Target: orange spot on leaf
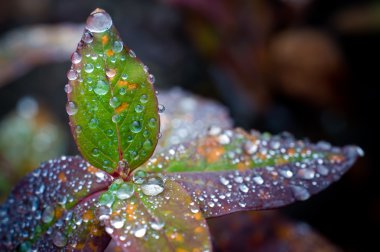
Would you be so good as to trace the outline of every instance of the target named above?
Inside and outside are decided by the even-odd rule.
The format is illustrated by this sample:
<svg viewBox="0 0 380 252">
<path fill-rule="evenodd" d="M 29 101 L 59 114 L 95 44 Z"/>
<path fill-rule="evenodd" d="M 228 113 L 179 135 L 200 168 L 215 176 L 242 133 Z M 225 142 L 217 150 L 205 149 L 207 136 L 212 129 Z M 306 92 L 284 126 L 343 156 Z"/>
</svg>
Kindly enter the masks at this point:
<svg viewBox="0 0 380 252">
<path fill-rule="evenodd" d="M 107 35 L 103 35 L 105 36 L 102 36 L 101 41 L 103 45 L 107 44 L 109 40 L 109 37 Z"/>
<path fill-rule="evenodd" d="M 62 182 L 66 182 L 67 181 L 67 177 L 66 176 L 64 173 L 65 172 L 60 172 L 58 176 L 59 180 Z"/>
<path fill-rule="evenodd" d="M 92 166 L 88 166 L 87 169 L 88 172 L 92 174 L 95 174 L 98 170 L 98 169 Z"/>
<path fill-rule="evenodd" d="M 87 222 L 94 219 L 94 215 L 92 211 L 90 210 L 88 210 L 84 212 L 82 216 L 82 218 L 84 222 Z"/>
<path fill-rule="evenodd" d="M 113 56 L 114 54 L 114 52 L 110 49 L 108 49 L 107 52 L 107 56 Z"/>
<path fill-rule="evenodd" d="M 127 104 L 129 103 L 123 102 L 120 106 L 115 109 L 116 113 L 120 114 L 122 112 L 127 109 L 129 105 Z"/>
</svg>

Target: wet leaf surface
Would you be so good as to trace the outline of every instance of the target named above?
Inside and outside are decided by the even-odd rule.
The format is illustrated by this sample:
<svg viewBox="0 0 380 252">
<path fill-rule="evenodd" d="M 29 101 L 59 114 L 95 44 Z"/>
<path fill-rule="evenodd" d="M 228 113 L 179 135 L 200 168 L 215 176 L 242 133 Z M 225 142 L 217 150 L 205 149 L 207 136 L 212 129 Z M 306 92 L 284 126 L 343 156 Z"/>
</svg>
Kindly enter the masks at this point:
<svg viewBox="0 0 380 252">
<path fill-rule="evenodd" d="M 100 245 L 99 249 L 107 245 L 102 243 L 110 238 L 99 228 L 97 220 L 85 215 L 86 210 L 92 209 L 100 192 L 106 189 L 113 179 L 106 173 L 93 167 L 79 157 L 62 157 L 62 158 L 44 163 L 38 168 L 24 178 L 14 189 L 4 204 L 0 206 L 0 251 L 10 251 L 17 248 L 25 251 L 29 248 L 37 247 L 43 251 L 48 251 L 64 247 L 80 250 L 82 247 Z"/>
<path fill-rule="evenodd" d="M 101 196 L 100 204 L 103 210 L 103 213 L 100 218 L 104 220 L 106 230 L 115 242 L 114 246 L 123 251 L 210 251 L 211 247 L 209 237 L 209 232 L 204 218 L 198 207 L 184 189 L 176 182 L 169 180 L 165 182 L 159 177 L 152 175 L 147 175 L 142 181 L 135 180 L 135 184 L 121 182 L 116 182 L 111 186 L 109 191 Z"/>
<path fill-rule="evenodd" d="M 66 86 L 66 91 L 68 95 L 68 101 L 66 109 L 69 116 L 73 134 L 79 149 L 84 158 L 94 166 L 111 173 L 115 172 L 118 166 L 121 170 L 130 168 L 134 169 L 147 160 L 153 152 L 157 143 L 159 127 L 158 105 L 153 86 L 154 76 L 149 74 L 147 66 L 137 59 L 135 53 L 124 45 L 109 15 L 104 10 L 96 9 L 87 20 L 86 29 L 76 51 L 72 56 L 72 65 L 67 74 L 69 82 Z"/>
<path fill-rule="evenodd" d="M 223 130 L 215 127 L 210 129 L 208 135 L 183 144 L 175 146 L 155 155 L 147 164 L 144 169 L 148 171 L 161 172 L 175 179 L 193 196 L 195 202 L 199 204 L 206 217 L 222 215 L 241 210 L 265 209 L 278 207 L 289 204 L 297 200 L 304 200 L 324 189 L 343 175 L 352 165 L 358 156 L 363 154 L 360 148 L 353 146 L 341 148 L 334 147 L 324 141 L 314 144 L 304 141 L 297 140 L 288 134 L 273 136 L 254 131 L 248 133 L 240 129 L 230 130 Z"/>
</svg>

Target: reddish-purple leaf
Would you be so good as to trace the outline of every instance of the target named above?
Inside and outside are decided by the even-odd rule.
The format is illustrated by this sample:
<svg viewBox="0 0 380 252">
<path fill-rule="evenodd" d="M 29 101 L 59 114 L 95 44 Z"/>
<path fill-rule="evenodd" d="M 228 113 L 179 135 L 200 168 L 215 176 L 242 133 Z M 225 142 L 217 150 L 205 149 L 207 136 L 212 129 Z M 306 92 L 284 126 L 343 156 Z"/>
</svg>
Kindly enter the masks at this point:
<svg viewBox="0 0 380 252">
<path fill-rule="evenodd" d="M 336 148 L 325 142 L 314 144 L 304 141 L 299 141 L 288 135 L 273 136 L 256 132 L 249 134 L 241 129 L 231 130 L 222 130 L 218 128 L 211 128 L 209 134 L 184 144 L 180 144 L 154 156 L 146 165 L 145 170 L 166 173 L 166 176 L 172 177 L 186 189 L 200 206 L 206 217 L 218 216 L 241 210 L 265 209 L 278 207 L 289 204 L 297 200 L 305 200 L 322 190 L 341 177 L 362 153 L 360 148 L 353 146 L 341 148 Z"/>
<path fill-rule="evenodd" d="M 191 196 L 176 182 L 169 180 L 164 181 L 162 178 L 154 175 L 148 175 L 148 176 L 135 181 L 135 183 L 129 182 L 115 181 L 107 192 L 102 195 L 99 202 L 99 207 L 103 207 L 103 214 L 99 217 L 104 221 L 105 229 L 111 236 L 115 242 L 115 245 L 123 251 L 210 251 L 211 247 L 208 228 L 205 220 L 197 205 L 192 200 Z"/>
<path fill-rule="evenodd" d="M 174 88 L 168 91 L 159 92 L 158 99 L 159 103 L 165 105 L 166 109 L 164 113 L 161 116 L 161 130 L 162 136 L 159 141 L 156 150 L 156 152 L 173 145 L 185 142 L 205 133 L 211 126 L 216 125 L 221 128 L 231 128 L 233 124 L 227 109 L 223 106 L 214 101 L 205 99 L 185 91 L 179 88 Z"/>
<path fill-rule="evenodd" d="M 38 168 L 24 178 L 14 189 L 6 201 L 0 208 L 0 251 L 9 251 L 18 248 L 25 251 L 29 248 L 38 248 L 43 251 L 50 251 L 55 249 L 64 248 L 72 250 L 78 250 L 91 247 L 100 249 L 108 244 L 109 237 L 98 225 L 97 221 L 90 212 L 100 193 L 106 189 L 113 180 L 111 176 L 106 173 L 91 166 L 79 157 L 62 157 L 62 158 L 44 163 Z"/>
</svg>

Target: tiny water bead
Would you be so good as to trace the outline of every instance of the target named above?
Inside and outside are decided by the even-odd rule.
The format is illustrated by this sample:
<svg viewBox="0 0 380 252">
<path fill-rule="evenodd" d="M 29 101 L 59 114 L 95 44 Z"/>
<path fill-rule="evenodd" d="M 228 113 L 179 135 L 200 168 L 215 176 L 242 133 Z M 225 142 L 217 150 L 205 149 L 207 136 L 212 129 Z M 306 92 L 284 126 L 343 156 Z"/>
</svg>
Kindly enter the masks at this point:
<svg viewBox="0 0 380 252">
<path fill-rule="evenodd" d="M 94 70 L 94 65 L 90 63 L 88 63 L 84 65 L 84 71 L 87 73 L 92 73 Z"/>
<path fill-rule="evenodd" d="M 140 104 L 137 104 L 135 107 L 135 112 L 140 113 L 144 110 L 144 106 Z"/>
<path fill-rule="evenodd" d="M 142 124 L 138 121 L 133 121 L 130 125 L 130 127 L 129 127 L 132 132 L 135 133 L 139 133 L 142 129 Z"/>
<path fill-rule="evenodd" d="M 82 57 L 78 52 L 74 52 L 72 55 L 71 60 L 72 64 L 79 64 L 81 62 L 82 58 Z"/>
<path fill-rule="evenodd" d="M 158 107 L 158 111 L 159 113 L 163 113 L 165 110 L 165 106 L 161 104 L 159 104 Z"/>
<path fill-rule="evenodd" d="M 155 82 L 155 78 L 154 75 L 150 74 L 148 76 L 148 81 L 152 84 L 156 83 Z"/>
<path fill-rule="evenodd" d="M 67 242 L 67 238 L 64 234 L 59 231 L 57 231 L 53 233 L 53 238 L 52 236 L 53 244 L 56 246 L 60 248 L 62 248 L 66 246 Z"/>
<path fill-rule="evenodd" d="M 42 214 L 42 220 L 44 223 L 48 223 L 52 222 L 52 221 L 54 218 L 55 213 L 55 209 L 51 206 L 47 206 L 44 210 Z"/>
<path fill-rule="evenodd" d="M 94 129 L 98 127 L 99 123 L 99 122 L 96 118 L 92 118 L 89 123 L 89 125 L 88 125 L 90 129 Z"/>
<path fill-rule="evenodd" d="M 96 9 L 88 18 L 86 22 L 86 29 L 87 29 L 91 32 L 97 33 L 101 33 L 106 31 L 110 29 L 112 25 L 112 20 L 108 13 L 101 9 Z"/>
<path fill-rule="evenodd" d="M 100 79 L 97 83 L 96 88 L 95 86 L 94 92 L 99 95 L 103 95 L 107 94 L 109 90 L 109 86 L 105 81 L 101 80 Z"/>
<path fill-rule="evenodd" d="M 120 96 L 121 95 L 125 95 L 126 93 L 126 89 L 124 88 L 120 88 L 119 91 Z"/>
<path fill-rule="evenodd" d="M 147 231 L 147 226 L 143 224 L 139 224 L 135 226 L 132 230 L 133 233 L 136 238 L 143 238 L 145 235 Z"/>
<path fill-rule="evenodd" d="M 151 142 L 148 138 L 147 140 L 145 140 L 143 144 L 143 148 L 148 151 L 152 149 L 153 146 L 152 141 Z"/>
<path fill-rule="evenodd" d="M 123 49 L 123 42 L 121 41 L 116 40 L 113 44 L 113 48 L 112 48 L 115 53 L 118 53 L 122 51 Z"/>
<path fill-rule="evenodd" d="M 66 104 L 66 110 L 67 114 L 71 116 L 71 115 L 75 115 L 78 111 L 78 107 L 77 106 L 74 102 L 70 101 Z"/>
<path fill-rule="evenodd" d="M 102 194 L 99 198 L 99 204 L 102 205 L 109 207 L 111 207 L 111 206 L 113 203 L 115 199 L 114 200 L 114 195 L 110 192 L 106 192 Z"/>
<path fill-rule="evenodd" d="M 94 148 L 91 153 L 93 155 L 91 156 L 98 157 L 100 153 L 100 150 L 96 148 Z"/>
<path fill-rule="evenodd" d="M 71 84 L 66 84 L 64 88 L 65 93 L 69 94 L 70 93 L 72 92 L 72 88 Z"/>
<path fill-rule="evenodd" d="M 107 129 L 106 131 L 106 135 L 110 137 L 114 135 L 115 134 L 114 130 L 110 129 Z"/>
<path fill-rule="evenodd" d="M 122 81 L 123 80 L 127 80 L 128 78 L 128 74 L 126 73 L 122 73 L 121 76 Z"/>
<path fill-rule="evenodd" d="M 78 74 L 77 71 L 76 71 L 72 69 L 67 72 L 67 76 L 68 80 L 71 80 L 72 81 L 77 79 L 78 78 Z"/>
<path fill-rule="evenodd" d="M 154 128 L 157 126 L 157 120 L 154 118 L 150 118 L 148 123 L 149 127 Z"/>
<path fill-rule="evenodd" d="M 93 34 L 92 36 L 91 32 L 85 31 L 82 37 L 82 41 L 87 44 L 89 44 L 93 42 Z"/>
<path fill-rule="evenodd" d="M 136 58 L 136 54 L 133 50 L 129 50 L 129 52 L 128 52 L 130 57 L 132 58 Z"/>
<path fill-rule="evenodd" d="M 153 177 L 151 177 L 147 179 L 141 184 L 141 188 L 143 193 L 148 196 L 155 196 L 163 192 L 164 190 L 164 182 L 162 178 L 157 176 Z"/>
<path fill-rule="evenodd" d="M 106 76 L 109 78 L 113 78 L 116 74 L 116 70 L 114 69 L 107 69 L 106 72 Z"/>
<path fill-rule="evenodd" d="M 113 121 L 111 122 L 118 123 L 121 121 L 122 117 L 120 115 L 116 114 L 114 115 L 113 115 L 111 119 Z"/>
<path fill-rule="evenodd" d="M 140 102 L 145 103 L 149 102 L 148 101 L 148 96 L 145 94 L 144 94 L 140 96 Z"/>
</svg>

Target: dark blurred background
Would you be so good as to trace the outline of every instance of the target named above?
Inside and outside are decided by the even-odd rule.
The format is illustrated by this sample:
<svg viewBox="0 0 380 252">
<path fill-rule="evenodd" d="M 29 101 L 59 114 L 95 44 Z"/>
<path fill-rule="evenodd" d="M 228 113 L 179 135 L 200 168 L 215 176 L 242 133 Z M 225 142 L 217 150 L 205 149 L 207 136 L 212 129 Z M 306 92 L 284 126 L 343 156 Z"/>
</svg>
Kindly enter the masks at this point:
<svg viewBox="0 0 380 252">
<path fill-rule="evenodd" d="M 308 138 L 313 141 L 324 139 L 335 145 L 356 144 L 362 147 L 366 154 L 340 181 L 310 200 L 283 208 L 281 212 L 294 219 L 307 222 L 329 240 L 346 251 L 369 251 L 377 246 L 377 236 L 380 232 L 380 196 L 378 187 L 379 163 L 376 154 L 379 137 L 378 104 L 380 100 L 380 63 L 380 2 L 360 0 L 280 0 L 276 1 L 260 0 L 141 0 L 137 1 L 43 0 L 0 0 L 0 9 L 0 152 L 2 198 L 13 183 L 37 162 L 63 154 L 77 154 L 67 126 L 68 119 L 65 110 L 66 97 L 63 88 L 66 83 L 66 73 L 70 65 L 69 58 L 80 39 L 84 20 L 94 8 L 101 7 L 110 13 L 125 42 L 151 70 L 156 78 L 156 86 L 163 90 L 177 85 L 194 93 L 217 100 L 227 106 L 237 126 L 275 133 L 289 131 L 299 138 Z M 26 120 L 18 134 L 10 135 L 20 120 Z M 42 144 L 52 152 L 34 150 L 33 146 Z M 32 147 L 25 153 L 20 154 L 25 147 L 25 138 Z M 12 162 L 22 156 L 22 162 Z"/>
</svg>

